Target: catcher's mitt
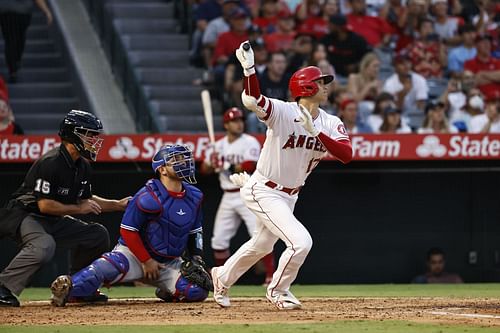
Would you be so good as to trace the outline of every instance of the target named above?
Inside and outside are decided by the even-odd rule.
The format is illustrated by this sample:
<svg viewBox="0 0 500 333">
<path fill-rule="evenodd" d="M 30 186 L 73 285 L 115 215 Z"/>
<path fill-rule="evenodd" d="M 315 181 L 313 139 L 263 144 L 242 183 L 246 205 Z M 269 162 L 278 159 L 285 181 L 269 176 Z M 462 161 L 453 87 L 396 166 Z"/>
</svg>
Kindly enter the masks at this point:
<svg viewBox="0 0 500 333">
<path fill-rule="evenodd" d="M 182 276 L 189 281 L 196 284 L 206 290 L 209 291 L 213 290 L 213 285 L 212 280 L 210 275 L 205 268 L 205 264 L 201 258 L 195 258 L 183 258 L 183 262 L 181 265 L 180 271 Z"/>
</svg>

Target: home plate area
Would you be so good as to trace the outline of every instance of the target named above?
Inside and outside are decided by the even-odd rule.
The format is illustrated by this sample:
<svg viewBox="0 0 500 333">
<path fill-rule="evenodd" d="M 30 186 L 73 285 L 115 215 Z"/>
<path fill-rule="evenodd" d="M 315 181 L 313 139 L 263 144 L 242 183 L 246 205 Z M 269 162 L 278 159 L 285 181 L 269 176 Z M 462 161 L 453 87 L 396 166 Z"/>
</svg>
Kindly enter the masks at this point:
<svg viewBox="0 0 500 333">
<path fill-rule="evenodd" d="M 201 303 L 166 303 L 153 298 L 112 299 L 105 305 L 93 305 L 71 304 L 61 308 L 54 308 L 46 301 L 37 301 L 23 302 L 21 308 L 3 308 L 0 312 L 0 322 L 10 325 L 60 325 L 77 324 L 81 325 L 92 324 L 112 325 L 149 324 L 216 324 L 281 323 L 333 322 L 339 320 L 393 320 L 426 323 L 436 323 L 461 324 L 485 327 L 500 327 L 500 299 L 477 299 L 433 297 L 390 297 L 364 298 L 360 297 L 300 298 L 303 306 L 302 310 L 282 311 L 275 308 L 263 297 L 243 297 L 241 298 L 232 298 L 232 307 L 225 309 L 218 306 L 211 298 Z"/>
</svg>

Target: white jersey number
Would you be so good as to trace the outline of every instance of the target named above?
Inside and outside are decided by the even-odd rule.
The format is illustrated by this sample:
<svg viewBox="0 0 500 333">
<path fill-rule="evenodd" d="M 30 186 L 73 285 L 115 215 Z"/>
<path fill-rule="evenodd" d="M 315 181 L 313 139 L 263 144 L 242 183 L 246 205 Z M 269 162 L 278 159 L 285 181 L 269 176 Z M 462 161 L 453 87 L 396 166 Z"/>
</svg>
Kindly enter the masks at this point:
<svg viewBox="0 0 500 333">
<path fill-rule="evenodd" d="M 50 183 L 46 181 L 41 179 L 37 179 L 36 182 L 35 186 L 34 191 L 38 192 L 42 192 L 44 194 L 49 194 L 50 192 Z"/>
</svg>

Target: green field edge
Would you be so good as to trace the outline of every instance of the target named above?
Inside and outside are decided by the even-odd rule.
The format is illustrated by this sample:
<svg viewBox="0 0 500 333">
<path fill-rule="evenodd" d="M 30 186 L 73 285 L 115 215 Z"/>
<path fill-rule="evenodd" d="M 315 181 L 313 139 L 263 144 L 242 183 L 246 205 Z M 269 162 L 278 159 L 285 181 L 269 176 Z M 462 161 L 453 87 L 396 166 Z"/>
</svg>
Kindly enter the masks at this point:
<svg viewBox="0 0 500 333">
<path fill-rule="evenodd" d="M 482 283 L 480 284 L 437 284 L 427 285 L 405 284 L 355 285 L 294 285 L 291 289 L 297 297 L 414 297 L 439 297 L 462 298 L 488 298 L 495 299 L 500 298 L 500 283 Z M 118 286 L 108 289 L 103 287 L 102 291 L 107 294 L 110 298 L 141 298 L 154 297 L 155 288 L 151 287 L 135 287 Z M 265 288 L 261 286 L 243 286 L 235 285 L 230 290 L 230 297 L 264 297 L 265 293 Z M 29 301 L 46 300 L 50 298 L 50 290 L 47 288 L 28 288 L 21 294 L 20 301 Z"/>
<path fill-rule="evenodd" d="M 87 332 L 110 333 L 123 333 L 125 329 L 136 332 L 161 333 L 200 333 L 207 332 L 228 333 L 232 332 L 247 333 L 303 332 L 328 333 L 332 332 L 353 333 L 371 332 L 376 333 L 396 333 L 405 332 L 434 333 L 438 332 L 443 333 L 498 333 L 498 328 L 477 326 L 417 323 L 403 321 L 383 320 L 344 320 L 328 323 L 306 323 L 266 324 L 255 323 L 251 324 L 197 325 L 184 325 L 180 324 L 170 325 L 92 325 L 49 325 L 13 326 L 0 325 L 0 332 L 19 333 L 30 333 L 34 331 L 38 333 L 62 332 L 80 333 Z"/>
</svg>

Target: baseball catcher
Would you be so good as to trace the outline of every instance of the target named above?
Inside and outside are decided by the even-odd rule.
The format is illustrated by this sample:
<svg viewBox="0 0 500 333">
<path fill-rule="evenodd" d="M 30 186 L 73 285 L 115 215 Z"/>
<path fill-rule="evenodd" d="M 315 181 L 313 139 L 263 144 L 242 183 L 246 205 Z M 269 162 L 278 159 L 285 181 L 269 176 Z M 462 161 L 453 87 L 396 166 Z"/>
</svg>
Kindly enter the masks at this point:
<svg viewBox="0 0 500 333">
<path fill-rule="evenodd" d="M 65 275 L 59 276 L 51 285 L 52 297 L 51 301 L 54 306 L 64 306 L 68 299 L 72 297 L 91 295 L 102 285 L 110 285 L 120 282 L 140 280 L 157 287 L 156 296 L 168 302 L 191 302 L 204 301 L 212 287 L 211 279 L 205 268 L 201 255 L 203 249 L 201 200 L 203 196 L 200 190 L 192 185 L 196 183 L 193 153 L 184 145 L 168 145 L 161 148 L 153 157 L 152 166 L 156 176 L 137 192 L 129 204 L 123 217 L 120 230 L 121 236 L 113 251 L 105 253 L 90 265 L 71 276 Z"/>
</svg>

